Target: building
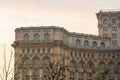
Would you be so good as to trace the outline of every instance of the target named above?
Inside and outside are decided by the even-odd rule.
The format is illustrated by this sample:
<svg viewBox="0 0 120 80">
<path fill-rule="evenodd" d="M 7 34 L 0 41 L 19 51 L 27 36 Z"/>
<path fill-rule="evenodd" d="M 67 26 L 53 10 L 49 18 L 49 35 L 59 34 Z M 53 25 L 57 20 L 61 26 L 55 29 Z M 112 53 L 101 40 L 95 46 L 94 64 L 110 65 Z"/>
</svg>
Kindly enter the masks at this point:
<svg viewBox="0 0 120 80">
<path fill-rule="evenodd" d="M 102 10 L 96 14 L 97 16 L 98 21 L 98 25 L 99 35 L 106 37 L 111 37 L 111 47 L 114 48 L 120 47 L 120 11 L 112 11 L 106 10 Z"/>
<path fill-rule="evenodd" d="M 84 34 L 71 32 L 68 31 L 62 27 L 52 26 L 29 27 L 21 27 L 16 29 L 15 32 L 15 40 L 13 44 L 11 45 L 14 47 L 15 51 L 15 78 L 18 80 L 49 80 L 46 74 L 44 65 L 49 65 L 51 62 L 54 63 L 57 61 L 63 64 L 67 67 L 64 73 L 65 75 L 65 79 L 63 80 L 95 80 L 95 79 L 104 77 L 108 80 L 120 80 L 120 47 L 119 49 L 120 43 L 119 37 L 120 17 L 120 10 L 119 12 L 113 11 L 107 12 L 101 11 L 97 13 L 98 23 L 99 35 Z M 110 23 L 113 18 L 115 21 L 114 25 Z M 113 34 L 113 33 L 117 34 L 117 38 L 114 39 Z M 118 42 L 114 44 L 114 40 L 118 41 Z M 117 26 L 117 31 L 116 29 Z"/>
</svg>

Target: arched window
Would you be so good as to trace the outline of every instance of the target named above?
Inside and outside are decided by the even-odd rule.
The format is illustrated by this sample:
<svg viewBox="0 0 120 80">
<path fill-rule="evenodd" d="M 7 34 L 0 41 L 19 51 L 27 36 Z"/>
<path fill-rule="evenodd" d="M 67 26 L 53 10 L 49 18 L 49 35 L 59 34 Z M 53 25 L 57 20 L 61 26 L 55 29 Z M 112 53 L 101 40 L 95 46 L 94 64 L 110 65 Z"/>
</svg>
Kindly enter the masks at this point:
<svg viewBox="0 0 120 80">
<path fill-rule="evenodd" d="M 50 39 L 50 34 L 49 33 L 45 33 L 44 38 L 45 41 L 49 41 Z"/>
<path fill-rule="evenodd" d="M 30 64 L 30 62 L 29 58 L 24 58 L 23 64 Z"/>
<path fill-rule="evenodd" d="M 84 43 L 84 47 L 88 47 L 89 45 L 89 44 L 88 40 L 85 40 Z"/>
<path fill-rule="evenodd" d="M 24 42 L 29 41 L 29 34 L 26 33 L 24 36 L 24 41 L 26 41 Z"/>
<path fill-rule="evenodd" d="M 120 71 L 120 61 L 118 64 L 118 68 Z"/>
<path fill-rule="evenodd" d="M 33 78 L 32 80 L 40 80 L 39 77 L 39 75 L 33 75 L 32 79 Z"/>
<path fill-rule="evenodd" d="M 115 64 L 112 62 L 108 64 L 108 68 L 111 70 L 115 69 Z"/>
<path fill-rule="evenodd" d="M 78 38 L 76 41 L 76 46 L 80 46 L 80 40 Z"/>
<path fill-rule="evenodd" d="M 29 76 L 27 75 L 23 75 L 23 80 L 29 80 Z"/>
<path fill-rule="evenodd" d="M 113 24 L 117 22 L 118 21 L 114 18 L 113 17 L 112 22 Z"/>
<path fill-rule="evenodd" d="M 38 57 L 34 57 L 33 62 L 33 64 L 40 64 L 40 59 Z"/>
<path fill-rule="evenodd" d="M 105 63 L 101 62 L 98 64 L 99 69 L 104 70 L 106 68 Z"/>
<path fill-rule="evenodd" d="M 78 64 L 78 68 L 83 68 L 84 66 L 84 62 L 80 61 Z"/>
<path fill-rule="evenodd" d="M 70 68 L 75 68 L 77 64 L 76 61 L 72 60 L 71 59 L 69 66 L 70 64 Z"/>
<path fill-rule="evenodd" d="M 40 40 L 40 36 L 37 32 L 34 36 L 34 40 L 36 41 Z"/>
<path fill-rule="evenodd" d="M 94 67 L 93 63 L 92 62 L 88 62 L 87 67 L 89 69 Z"/>
<path fill-rule="evenodd" d="M 48 76 L 46 75 L 44 75 L 43 80 L 48 80 Z"/>
<path fill-rule="evenodd" d="M 100 45 L 101 48 L 104 48 L 105 47 L 105 43 L 103 42 L 101 42 Z"/>
<path fill-rule="evenodd" d="M 49 57 L 45 57 L 43 58 L 44 64 L 50 64 L 50 58 Z"/>
<path fill-rule="evenodd" d="M 108 20 L 107 19 L 103 19 L 103 24 L 108 24 Z"/>
<path fill-rule="evenodd" d="M 97 46 L 97 42 L 95 41 L 93 41 L 92 46 L 94 48 L 98 47 Z"/>
</svg>

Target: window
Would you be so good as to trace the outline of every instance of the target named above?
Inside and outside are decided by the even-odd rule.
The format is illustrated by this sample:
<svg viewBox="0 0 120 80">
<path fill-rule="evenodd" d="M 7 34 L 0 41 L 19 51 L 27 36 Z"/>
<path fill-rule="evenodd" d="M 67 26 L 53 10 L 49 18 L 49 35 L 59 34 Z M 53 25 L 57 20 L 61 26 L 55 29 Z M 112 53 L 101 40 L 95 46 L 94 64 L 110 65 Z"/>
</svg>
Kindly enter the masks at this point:
<svg viewBox="0 0 120 80">
<path fill-rule="evenodd" d="M 39 80 L 39 76 L 38 75 L 34 75 L 32 80 Z"/>
<path fill-rule="evenodd" d="M 78 38 L 76 41 L 76 46 L 80 46 L 80 40 Z"/>
<path fill-rule="evenodd" d="M 50 34 L 49 33 L 45 33 L 44 38 L 45 41 L 49 41 L 50 39 Z"/>
<path fill-rule="evenodd" d="M 83 77 L 83 73 L 82 72 L 78 72 L 78 77 Z"/>
<path fill-rule="evenodd" d="M 23 80 L 29 80 L 29 76 L 27 75 L 23 75 Z"/>
<path fill-rule="evenodd" d="M 33 60 L 33 63 L 36 64 L 40 64 L 40 59 L 37 57 L 36 56 Z"/>
<path fill-rule="evenodd" d="M 48 50 L 49 54 L 51 51 L 50 47 Z"/>
<path fill-rule="evenodd" d="M 112 45 L 117 45 L 117 40 L 112 40 Z"/>
<path fill-rule="evenodd" d="M 86 39 L 84 42 L 84 47 L 88 47 L 89 45 L 89 43 Z"/>
<path fill-rule="evenodd" d="M 103 37 L 108 37 L 108 34 L 103 34 Z"/>
<path fill-rule="evenodd" d="M 44 59 L 43 57 L 44 64 L 50 64 L 50 58 L 49 57 L 45 57 Z"/>
<path fill-rule="evenodd" d="M 40 49 L 37 49 L 37 52 L 40 53 Z"/>
<path fill-rule="evenodd" d="M 92 73 L 88 72 L 87 75 L 87 77 L 92 77 Z"/>
<path fill-rule="evenodd" d="M 108 68 L 109 66 L 110 71 L 111 70 L 115 69 L 115 64 L 113 63 L 109 63 Z"/>
<path fill-rule="evenodd" d="M 41 40 L 40 39 L 40 37 L 38 33 L 37 32 L 34 36 L 34 40 L 37 41 Z"/>
<path fill-rule="evenodd" d="M 99 63 L 98 67 L 99 65 L 99 69 L 104 70 L 105 68 L 105 63 L 101 62 L 102 63 Z"/>
<path fill-rule="evenodd" d="M 105 43 L 103 42 L 101 42 L 100 45 L 101 48 L 104 48 L 105 47 Z"/>
<path fill-rule="evenodd" d="M 117 31 L 117 26 L 112 26 L 112 31 Z"/>
<path fill-rule="evenodd" d="M 75 72 L 71 71 L 70 72 L 70 79 L 68 80 L 75 80 L 74 75 L 75 77 Z"/>
<path fill-rule="evenodd" d="M 120 61 L 118 64 L 118 68 L 120 71 Z"/>
<path fill-rule="evenodd" d="M 93 63 L 91 62 L 90 61 L 87 65 L 87 67 L 88 69 L 93 68 Z"/>
<path fill-rule="evenodd" d="M 117 21 L 114 17 L 112 20 L 113 25 L 114 24 L 118 22 Z"/>
<path fill-rule="evenodd" d="M 103 27 L 103 31 L 108 31 L 108 27 Z"/>
<path fill-rule="evenodd" d="M 48 80 L 48 76 L 46 75 L 44 75 L 43 80 Z"/>
<path fill-rule="evenodd" d="M 103 24 L 108 24 L 108 20 L 107 19 L 103 19 Z"/>
<path fill-rule="evenodd" d="M 112 33 L 112 38 L 117 38 L 117 34 L 116 33 Z"/>
<path fill-rule="evenodd" d="M 45 53 L 45 49 L 42 49 L 42 52 Z"/>
<path fill-rule="evenodd" d="M 83 62 L 80 61 L 78 64 L 78 68 L 83 68 L 84 66 Z"/>
<path fill-rule="evenodd" d="M 22 49 L 22 53 L 25 53 L 25 49 Z"/>
<path fill-rule="evenodd" d="M 29 58 L 25 58 L 23 62 L 23 64 L 29 64 L 30 62 Z"/>
<path fill-rule="evenodd" d="M 25 42 L 29 41 L 29 34 L 26 33 L 24 36 L 24 40 Z"/>
<path fill-rule="evenodd" d="M 97 46 L 97 42 L 95 41 L 93 41 L 92 46 L 94 48 L 98 47 Z"/>
<path fill-rule="evenodd" d="M 35 49 L 32 49 L 32 53 L 35 53 Z"/>
<path fill-rule="evenodd" d="M 76 61 L 73 60 L 69 62 L 71 63 L 69 64 L 70 66 L 70 68 L 75 68 L 77 64 Z"/>
<path fill-rule="evenodd" d="M 27 49 L 27 53 L 30 53 L 30 49 Z"/>
</svg>

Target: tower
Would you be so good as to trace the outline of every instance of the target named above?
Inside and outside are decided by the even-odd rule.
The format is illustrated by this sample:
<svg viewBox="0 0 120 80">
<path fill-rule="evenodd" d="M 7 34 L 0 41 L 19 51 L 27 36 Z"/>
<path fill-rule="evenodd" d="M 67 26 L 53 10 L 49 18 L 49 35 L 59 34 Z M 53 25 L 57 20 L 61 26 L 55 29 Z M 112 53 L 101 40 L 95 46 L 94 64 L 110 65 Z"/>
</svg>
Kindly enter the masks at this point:
<svg viewBox="0 0 120 80">
<path fill-rule="evenodd" d="M 110 37 L 111 39 L 111 44 L 110 44 L 112 48 L 116 48 L 120 47 L 120 11 L 118 10 L 119 11 L 115 10 L 101 10 L 96 14 L 98 21 L 98 25 L 99 35 L 105 37 Z"/>
</svg>

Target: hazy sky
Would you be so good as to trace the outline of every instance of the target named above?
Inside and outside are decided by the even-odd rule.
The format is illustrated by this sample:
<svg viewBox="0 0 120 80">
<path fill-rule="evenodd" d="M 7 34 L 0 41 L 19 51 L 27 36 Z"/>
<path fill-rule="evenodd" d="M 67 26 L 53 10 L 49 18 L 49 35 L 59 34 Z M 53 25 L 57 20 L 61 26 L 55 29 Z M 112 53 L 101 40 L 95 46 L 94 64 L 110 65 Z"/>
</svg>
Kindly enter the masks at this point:
<svg viewBox="0 0 120 80">
<path fill-rule="evenodd" d="M 51 26 L 51 25 L 64 27 L 66 29 L 71 32 L 75 32 L 91 34 L 98 34 L 97 25 L 96 13 L 101 9 L 120 9 L 120 0 L 0 0 L 0 53 L 4 52 L 3 51 L 3 47 L 1 46 L 5 43 L 4 42 L 6 43 L 6 47 L 9 48 L 9 46 L 13 43 L 14 39 L 14 29 L 18 27 L 36 26 Z M 1 55 L 0 55 L 1 58 L 3 56 Z"/>
</svg>

